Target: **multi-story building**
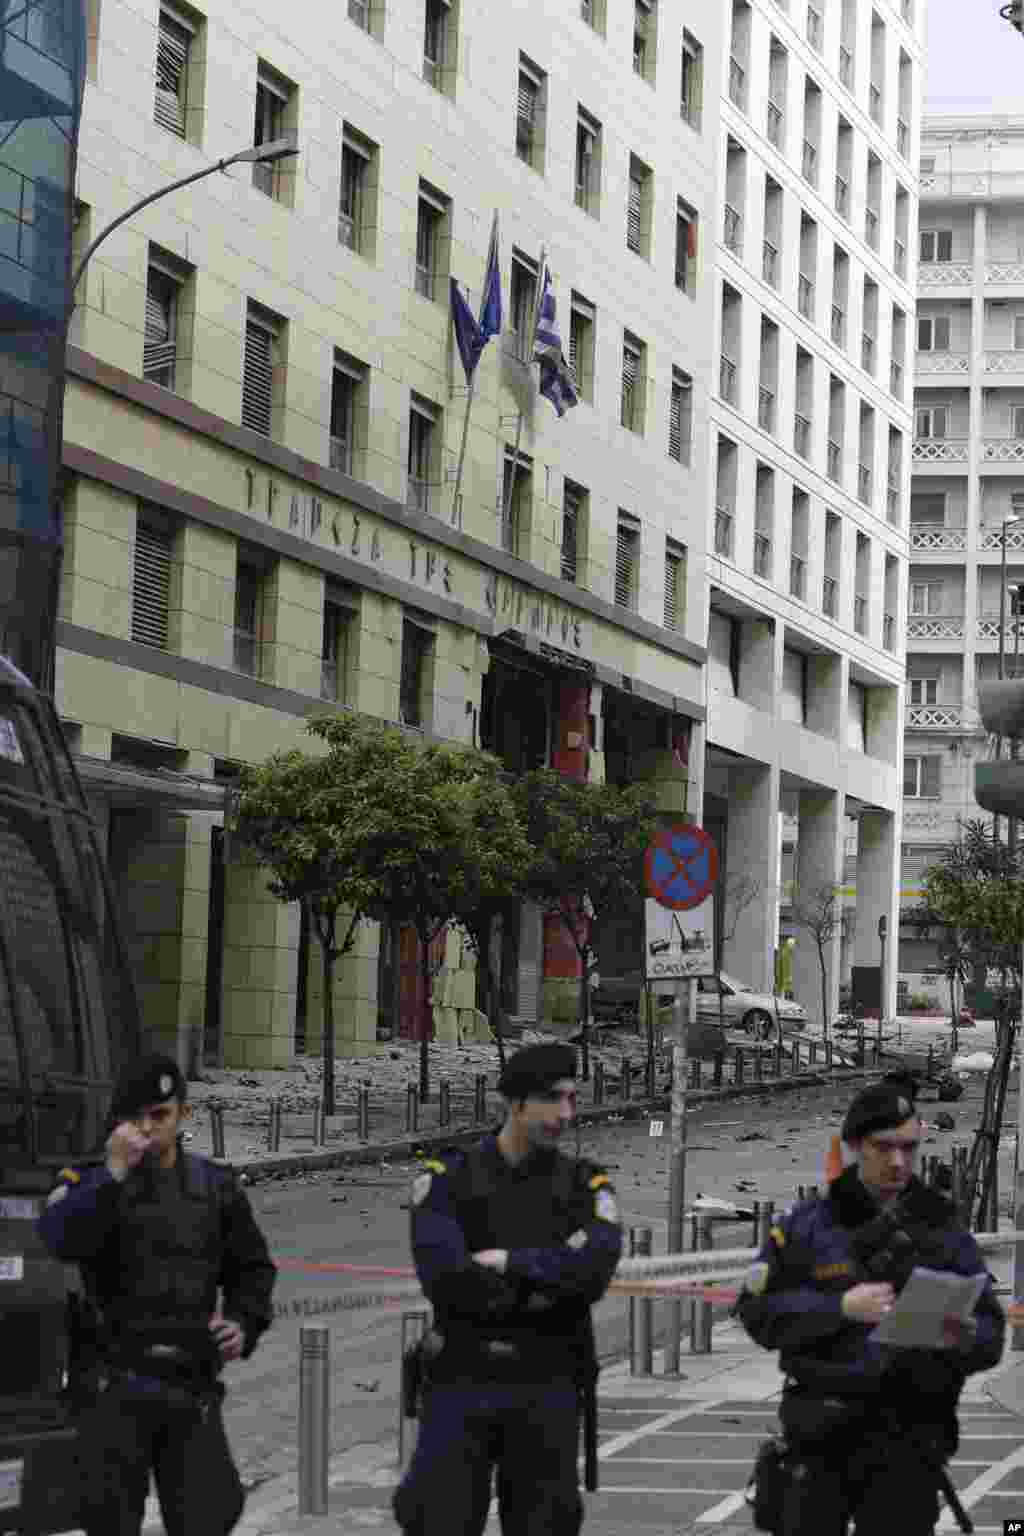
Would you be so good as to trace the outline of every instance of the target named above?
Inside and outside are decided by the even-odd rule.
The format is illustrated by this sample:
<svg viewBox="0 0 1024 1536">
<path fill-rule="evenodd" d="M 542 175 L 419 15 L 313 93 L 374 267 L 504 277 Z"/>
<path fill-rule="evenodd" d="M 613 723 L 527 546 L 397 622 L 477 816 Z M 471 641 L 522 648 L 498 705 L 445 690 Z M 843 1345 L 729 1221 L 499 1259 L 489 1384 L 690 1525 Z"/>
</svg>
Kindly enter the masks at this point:
<svg viewBox="0 0 1024 1536">
<path fill-rule="evenodd" d="M 309 741 L 302 721 L 325 706 L 358 710 L 433 737 L 490 746 L 514 770 L 547 763 L 573 774 L 653 783 L 667 808 L 695 809 L 703 753 L 707 392 L 713 345 L 712 209 L 720 107 L 701 79 L 723 54 L 721 7 L 689 0 L 536 0 L 473 9 L 454 0 L 360 0 L 302 11 L 287 30 L 265 0 L 242 13 L 219 0 L 149 0 L 139 9 L 91 4 L 88 71 L 77 190 L 77 252 L 134 200 L 247 145 L 296 134 L 298 158 L 236 169 L 157 202 L 110 235 L 87 269 L 72 327 L 64 443 L 66 554 L 58 635 L 57 706 L 109 837 L 110 859 L 131 931 L 148 1025 L 166 1041 L 232 1064 L 277 1065 L 319 1045 L 319 957 L 298 911 L 275 903 L 261 874 L 224 843 L 224 793 L 240 765 Z M 367 925 L 338 978 L 339 1049 L 357 1054 L 414 1029 L 419 1012 L 413 936 Z M 555 1006 L 576 966 L 557 927 L 524 908 L 509 914 L 502 942 L 505 1011 L 527 1019 Z M 449 277 L 478 305 L 493 210 L 499 209 L 506 327 L 479 364 L 458 506 L 453 496 L 467 386 L 450 339 Z M 577 372 L 581 404 L 558 421 L 524 358 L 543 248 L 554 275 L 563 337 Z M 437 1030 L 453 1039 L 475 1021 L 473 964 L 449 938 L 433 995 Z M 876 765 L 877 800 L 886 806 L 887 766 Z M 889 715 L 870 704 L 870 742 Z"/>
<path fill-rule="evenodd" d="M 724 62 L 715 323 L 720 353 L 711 402 L 714 512 L 709 541 L 708 705 L 705 819 L 721 828 L 728 870 L 782 895 L 781 934 L 795 937 L 794 987 L 816 1017 L 820 1011 L 817 946 L 809 930 L 795 921 L 794 888 L 805 911 L 846 880 L 857 888 L 843 946 L 839 928 L 826 943 L 830 1006 L 834 1006 L 841 968 L 879 964 L 878 919 L 896 931 L 903 718 L 903 611 L 906 584 L 911 412 L 905 357 L 914 304 L 917 145 L 922 78 L 921 18 L 909 0 L 844 0 L 834 5 L 731 0 Z M 727 918 L 726 968 L 759 985 L 769 985 L 780 904 L 760 899 Z M 895 966 L 887 964 L 887 1008 L 894 1008 Z"/>
<path fill-rule="evenodd" d="M 923 124 L 920 161 L 920 216 L 907 642 L 907 698 L 904 770 L 903 901 L 910 906 L 920 899 L 922 874 L 954 837 L 960 819 L 989 819 L 973 801 L 974 763 L 988 748 L 977 708 L 977 682 L 998 676 L 1001 634 L 1007 675 L 1021 666 L 1012 590 L 1001 616 L 1004 556 L 1008 588 L 1024 582 L 1024 248 L 1024 117 L 931 117 Z M 914 989 L 924 968 L 936 962 L 935 945 L 904 934 L 901 969 Z"/>
</svg>

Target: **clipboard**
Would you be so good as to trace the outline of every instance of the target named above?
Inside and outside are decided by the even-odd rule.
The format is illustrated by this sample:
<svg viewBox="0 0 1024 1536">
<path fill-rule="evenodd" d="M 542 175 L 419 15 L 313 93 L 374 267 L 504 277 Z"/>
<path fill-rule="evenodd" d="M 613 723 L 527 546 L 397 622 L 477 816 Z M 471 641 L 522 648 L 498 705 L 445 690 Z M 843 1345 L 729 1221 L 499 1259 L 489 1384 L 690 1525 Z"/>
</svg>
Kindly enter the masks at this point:
<svg viewBox="0 0 1024 1536">
<path fill-rule="evenodd" d="M 915 1267 L 891 1310 L 868 1336 L 873 1342 L 899 1348 L 941 1349 L 950 1347 L 944 1338 L 944 1317 L 955 1316 L 965 1322 L 970 1321 L 988 1278 L 986 1271 L 968 1278 L 947 1272 Z"/>
</svg>

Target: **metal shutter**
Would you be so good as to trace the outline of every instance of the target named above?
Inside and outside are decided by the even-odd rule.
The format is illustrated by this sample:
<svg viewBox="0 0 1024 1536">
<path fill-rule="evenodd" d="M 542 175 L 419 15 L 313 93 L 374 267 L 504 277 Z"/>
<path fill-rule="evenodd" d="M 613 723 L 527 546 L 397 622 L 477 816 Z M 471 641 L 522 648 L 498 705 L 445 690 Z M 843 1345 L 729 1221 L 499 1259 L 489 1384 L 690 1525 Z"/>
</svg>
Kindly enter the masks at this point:
<svg viewBox="0 0 1024 1536">
<path fill-rule="evenodd" d="M 578 571 L 578 549 L 580 494 L 575 487 L 566 484 L 564 495 L 561 558 L 561 578 L 575 584 Z"/>
<path fill-rule="evenodd" d="M 271 426 L 273 363 L 273 337 L 270 331 L 260 323 L 248 319 L 246 327 L 242 408 L 242 425 L 269 437 Z"/>
<path fill-rule="evenodd" d="M 538 90 L 537 83 L 521 71 L 519 76 L 517 110 L 518 117 L 531 133 L 536 113 Z"/>
<path fill-rule="evenodd" d="M 629 181 L 629 197 L 627 243 L 630 249 L 639 252 L 641 247 L 641 216 L 642 184 L 640 180 L 631 175 Z"/>
<path fill-rule="evenodd" d="M 187 29 L 161 10 L 159 19 L 156 68 L 155 121 L 179 137 L 185 138 L 185 117 L 187 66 L 190 35 Z"/>
<path fill-rule="evenodd" d="M 673 382 L 671 395 L 670 418 L 670 434 L 669 449 L 670 457 L 678 461 L 682 460 L 682 413 L 683 385 Z"/>
<path fill-rule="evenodd" d="M 147 278 L 143 370 L 146 379 L 172 387 L 176 356 L 175 317 L 176 285 L 173 279 L 151 268 Z"/>
<path fill-rule="evenodd" d="M 681 560 L 675 553 L 667 552 L 665 560 L 664 628 L 673 632 L 678 627 L 679 605 L 679 579 Z"/>
<path fill-rule="evenodd" d="M 626 342 L 623 349 L 622 382 L 622 425 L 633 426 L 637 381 L 640 359 L 639 353 Z"/>
<path fill-rule="evenodd" d="M 618 525 L 617 536 L 615 584 L 615 603 L 622 607 L 632 609 L 635 604 L 636 557 L 639 534 L 637 529 L 621 521 Z"/>
<path fill-rule="evenodd" d="M 173 540 L 171 534 L 140 522 L 137 526 L 133 577 L 132 640 L 163 649 L 167 649 L 170 576 Z"/>
<path fill-rule="evenodd" d="M 521 907 L 517 985 L 517 1017 L 526 1022 L 535 1023 L 541 1014 L 541 982 L 543 958 L 543 914 L 538 906 L 525 900 Z"/>
</svg>

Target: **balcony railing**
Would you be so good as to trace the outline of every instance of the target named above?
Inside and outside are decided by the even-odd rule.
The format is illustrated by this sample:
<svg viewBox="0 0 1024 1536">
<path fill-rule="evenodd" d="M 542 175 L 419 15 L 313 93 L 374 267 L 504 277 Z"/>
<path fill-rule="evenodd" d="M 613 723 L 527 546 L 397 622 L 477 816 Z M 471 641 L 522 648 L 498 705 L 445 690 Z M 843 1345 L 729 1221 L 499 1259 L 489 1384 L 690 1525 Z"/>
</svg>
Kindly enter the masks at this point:
<svg viewBox="0 0 1024 1536">
<path fill-rule="evenodd" d="M 790 594 L 801 601 L 805 600 L 806 592 L 806 561 L 800 556 L 791 554 L 790 561 Z"/>
<path fill-rule="evenodd" d="M 844 219 L 848 217 L 849 207 L 849 184 L 847 179 L 838 173 L 835 178 L 834 199 L 834 205 L 836 210 Z"/>
<path fill-rule="evenodd" d="M 897 276 L 902 279 L 906 278 L 907 261 L 906 256 L 906 243 L 897 237 L 894 240 L 894 270 Z"/>
<path fill-rule="evenodd" d="M 986 351 L 984 355 L 984 372 L 994 374 L 1024 374 L 1024 349 L 1012 350 Z"/>
<path fill-rule="evenodd" d="M 1009 437 L 1005 438 L 985 438 L 982 442 L 982 458 L 985 462 L 996 463 L 1024 463 L 1024 439 Z"/>
<path fill-rule="evenodd" d="M 729 84 L 729 95 L 734 104 L 742 110 L 746 111 L 747 99 L 746 73 L 743 67 L 735 57 L 730 57 Z"/>
<path fill-rule="evenodd" d="M 865 372 L 873 373 L 875 365 L 875 337 L 867 332 L 862 332 L 861 366 Z"/>
<path fill-rule="evenodd" d="M 889 651 L 895 651 L 896 645 L 896 620 L 894 614 L 886 612 L 883 617 L 883 648 Z"/>
<path fill-rule="evenodd" d="M 863 595 L 854 595 L 854 628 L 858 634 L 865 636 L 867 631 L 868 611 L 868 598 Z"/>
<path fill-rule="evenodd" d="M 958 730 L 963 728 L 965 712 L 962 704 L 944 704 L 922 705 L 908 705 L 906 713 L 906 729 L 923 730 Z"/>
<path fill-rule="evenodd" d="M 778 280 L 778 248 L 768 240 L 764 240 L 762 246 L 762 272 L 763 280 L 771 286 L 776 288 Z"/>
<path fill-rule="evenodd" d="M 1002 551 L 1003 529 L 1001 524 L 981 529 L 980 547 L 982 551 L 997 550 Z M 1009 527 L 1005 529 L 1007 550 L 1012 551 L 1024 550 L 1024 527 Z"/>
<path fill-rule="evenodd" d="M 723 353 L 720 360 L 720 372 L 719 389 L 720 397 L 729 403 L 735 403 L 737 370 L 735 362 Z"/>
<path fill-rule="evenodd" d="M 766 579 L 771 578 L 772 568 L 772 540 L 761 532 L 754 532 L 754 571 L 757 576 Z"/>
<path fill-rule="evenodd" d="M 817 147 L 808 140 L 804 140 L 802 150 L 802 174 L 805 180 L 812 186 L 817 186 Z"/>
<path fill-rule="evenodd" d="M 823 579 L 822 598 L 822 611 L 828 617 L 835 619 L 837 615 L 838 605 L 838 584 L 837 580 L 826 575 Z"/>
<path fill-rule="evenodd" d="M 964 631 L 964 615 L 912 615 L 907 620 L 906 639 L 937 641 L 957 640 L 962 639 Z"/>
<path fill-rule="evenodd" d="M 833 344 L 840 347 L 845 346 L 846 332 L 846 319 L 845 310 L 834 303 L 831 309 L 830 328 L 830 334 Z"/>
<path fill-rule="evenodd" d="M 968 458 L 968 439 L 915 438 L 913 444 L 913 460 L 918 463 L 951 462 L 965 463 Z"/>
<path fill-rule="evenodd" d="M 827 473 L 829 478 L 838 483 L 841 481 L 842 463 L 842 452 L 840 442 L 830 437 L 827 443 Z"/>
<path fill-rule="evenodd" d="M 969 372 L 970 358 L 967 352 L 920 350 L 915 354 L 915 367 L 917 374 L 937 374 L 948 375 L 965 374 Z"/>
<path fill-rule="evenodd" d="M 802 273 L 798 276 L 798 310 L 803 317 L 813 321 L 814 317 L 814 306 L 815 284 L 811 278 Z"/>
<path fill-rule="evenodd" d="M 714 545 L 716 554 L 728 558 L 732 556 L 734 519 L 731 511 L 721 506 L 717 506 L 715 517 L 715 536 Z"/>
<path fill-rule="evenodd" d="M 960 285 L 969 285 L 972 281 L 972 267 L 970 263 L 934 262 L 920 262 L 918 269 L 918 282 L 921 287 L 936 287 Z"/>
<path fill-rule="evenodd" d="M 1024 282 L 1024 262 L 1016 261 L 1014 262 L 987 262 L 985 268 L 985 283 L 1001 283 L 1016 284 Z"/>
<path fill-rule="evenodd" d="M 865 210 L 865 240 L 869 247 L 877 252 L 879 245 L 879 215 L 875 208 L 868 206 Z"/>
<path fill-rule="evenodd" d="M 840 45 L 839 56 L 839 74 L 842 85 L 848 90 L 852 90 L 854 78 L 854 60 L 852 51 L 844 45 Z"/>
<path fill-rule="evenodd" d="M 766 432 L 773 433 L 776 425 L 776 397 L 774 391 L 760 386 L 758 402 L 758 425 Z"/>
<path fill-rule="evenodd" d="M 740 255 L 742 251 L 742 215 L 736 208 L 726 203 L 724 213 L 723 243 L 734 255 Z"/>
<path fill-rule="evenodd" d="M 872 120 L 877 124 L 881 124 L 882 108 L 882 97 L 880 88 L 872 82 L 869 87 L 869 109 Z"/>
<path fill-rule="evenodd" d="M 870 504 L 872 492 L 872 473 L 870 465 L 859 463 L 858 468 L 858 499 L 865 504 Z"/>
<path fill-rule="evenodd" d="M 948 552 L 963 551 L 966 547 L 966 528 L 940 526 L 927 524 L 910 524 L 910 550 L 925 552 Z"/>
<path fill-rule="evenodd" d="M 770 98 L 767 104 L 766 132 L 769 142 L 777 148 L 781 148 L 784 134 L 784 113 L 782 107 Z"/>
<path fill-rule="evenodd" d="M 896 143 L 898 152 L 905 158 L 909 157 L 910 137 L 909 124 L 900 116 L 897 120 Z"/>
<path fill-rule="evenodd" d="M 895 398 L 902 400 L 904 391 L 904 369 L 901 363 L 894 359 L 890 363 L 890 390 Z"/>
<path fill-rule="evenodd" d="M 977 620 L 977 636 L 979 640 L 999 641 L 1001 628 L 1004 634 L 1004 644 L 1008 649 L 1014 647 L 1017 627 L 1012 615 L 1007 614 L 1005 626 L 1001 626 L 999 615 L 980 615 Z M 1024 636 L 1024 624 L 1021 624 L 1021 631 Z"/>
<path fill-rule="evenodd" d="M 807 459 L 810 454 L 811 420 L 797 411 L 794 417 L 794 452 Z"/>
</svg>

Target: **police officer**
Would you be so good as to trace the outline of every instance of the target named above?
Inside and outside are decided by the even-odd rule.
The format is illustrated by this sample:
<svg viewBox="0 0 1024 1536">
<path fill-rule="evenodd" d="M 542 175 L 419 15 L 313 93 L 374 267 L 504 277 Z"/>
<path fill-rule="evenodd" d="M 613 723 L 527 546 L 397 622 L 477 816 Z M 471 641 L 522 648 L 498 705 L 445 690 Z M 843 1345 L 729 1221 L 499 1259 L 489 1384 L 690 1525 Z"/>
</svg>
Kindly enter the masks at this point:
<svg viewBox="0 0 1024 1536">
<path fill-rule="evenodd" d="M 773 1228 L 741 1292 L 736 1311 L 753 1339 L 768 1349 L 778 1349 L 785 1380 L 780 1416 L 789 1454 L 784 1457 L 777 1525 L 778 1536 L 844 1536 L 851 1516 L 858 1536 L 872 1536 L 892 1528 L 897 1514 L 901 1536 L 929 1536 L 939 1515 L 938 1490 L 956 1499 L 944 1465 L 958 1445 L 957 1402 L 967 1374 L 995 1367 L 1001 1356 L 1006 1322 L 989 1274 L 969 1324 L 947 1317 L 942 1347 L 928 1349 L 885 1347 L 871 1337 L 916 1265 L 969 1277 L 987 1273 L 973 1236 L 958 1225 L 951 1203 L 923 1185 L 913 1173 L 922 1128 L 906 1082 L 882 1081 L 859 1092 L 846 1115 L 841 1136 L 857 1160 L 829 1185 L 827 1196 L 794 1205 Z"/>
<path fill-rule="evenodd" d="M 598 1166 L 563 1156 L 558 1141 L 576 1114 L 575 1051 L 566 1045 L 548 1044 L 523 1048 L 509 1059 L 498 1085 L 508 1107 L 503 1127 L 470 1149 L 425 1164 L 412 1189 L 412 1244 L 417 1274 L 434 1310 L 429 1373 L 416 1452 L 392 1503 L 397 1520 L 408 1536 L 480 1536 L 486 1525 L 494 1466 L 504 1536 L 577 1536 L 584 1514 L 578 1488 L 579 1386 L 588 1366 L 596 1372 L 590 1310 L 606 1290 L 621 1253 L 621 1228 L 612 1182 Z"/>
<path fill-rule="evenodd" d="M 82 1478 L 83 1523 L 89 1536 L 138 1536 L 152 1469 L 167 1536 L 218 1536 L 231 1530 L 241 1513 L 245 1495 L 228 1447 L 220 1411 L 224 1390 L 217 1377 L 224 1363 L 249 1356 L 272 1318 L 271 1295 L 276 1272 L 247 1200 L 230 1171 L 184 1151 L 178 1138 L 189 1113 L 184 1079 L 174 1059 L 153 1053 L 126 1068 L 115 1086 L 104 1165 L 63 1170 L 38 1222 L 42 1239 L 57 1259 L 78 1263 L 94 1329 L 94 1353 L 87 1381 L 79 1381 L 79 1461 Z"/>
</svg>

